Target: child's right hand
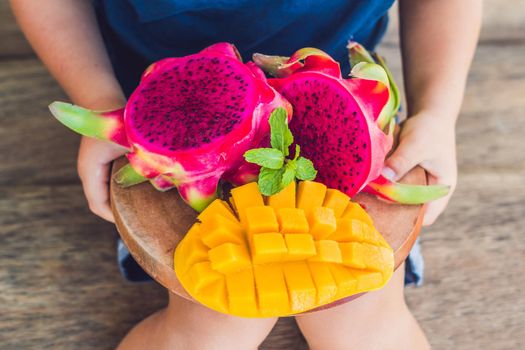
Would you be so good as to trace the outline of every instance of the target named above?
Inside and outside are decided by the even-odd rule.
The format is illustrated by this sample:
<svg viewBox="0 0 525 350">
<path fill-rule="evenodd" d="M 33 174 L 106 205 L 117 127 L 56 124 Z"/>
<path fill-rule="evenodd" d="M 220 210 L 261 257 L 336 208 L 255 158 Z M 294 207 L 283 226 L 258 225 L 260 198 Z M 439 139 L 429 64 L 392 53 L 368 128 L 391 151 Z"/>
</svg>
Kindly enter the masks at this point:
<svg viewBox="0 0 525 350">
<path fill-rule="evenodd" d="M 111 210 L 109 196 L 110 166 L 112 161 L 126 153 L 126 149 L 108 142 L 86 137 L 82 137 L 79 150 L 77 168 L 79 176 L 81 180 L 85 196 L 88 202 L 90 210 L 95 214 L 108 221 L 114 222 L 114 218 Z"/>
</svg>

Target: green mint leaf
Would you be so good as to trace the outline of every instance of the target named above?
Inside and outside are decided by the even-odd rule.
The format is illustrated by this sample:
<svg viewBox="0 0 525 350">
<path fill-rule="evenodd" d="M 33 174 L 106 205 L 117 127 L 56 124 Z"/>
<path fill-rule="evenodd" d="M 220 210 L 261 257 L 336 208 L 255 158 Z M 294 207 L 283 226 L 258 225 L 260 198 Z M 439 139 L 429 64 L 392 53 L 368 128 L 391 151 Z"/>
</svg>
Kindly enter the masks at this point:
<svg viewBox="0 0 525 350">
<path fill-rule="evenodd" d="M 309 160 L 303 157 L 299 157 L 296 162 L 297 166 L 297 168 L 296 177 L 301 180 L 314 180 L 317 174 L 317 170 L 314 168 L 313 163 Z"/>
<path fill-rule="evenodd" d="M 300 154 L 300 147 L 297 143 L 296 146 L 294 158 L 293 160 L 296 161 L 298 158 Z"/>
<path fill-rule="evenodd" d="M 296 176 L 297 166 L 296 162 L 293 160 L 287 162 L 284 168 L 284 171 L 282 176 L 281 185 L 281 190 L 288 186 L 294 180 Z"/>
<path fill-rule="evenodd" d="M 270 115 L 269 120 L 271 131 L 271 138 L 270 136 L 271 146 L 275 149 L 280 150 L 285 156 L 289 156 L 289 147 L 293 142 L 293 136 L 288 126 L 288 119 L 286 110 L 281 107 L 274 110 Z"/>
<path fill-rule="evenodd" d="M 277 169 L 273 169 L 262 167 L 259 174 L 258 185 L 261 193 L 267 196 L 272 195 L 278 193 L 281 189 L 281 184 L 283 173 L 283 168 Z"/>
<path fill-rule="evenodd" d="M 259 148 L 250 150 L 244 153 L 244 157 L 247 162 L 254 163 L 263 167 L 274 169 L 279 169 L 283 167 L 284 161 L 284 157 L 283 153 L 279 150 L 271 148 Z"/>
</svg>

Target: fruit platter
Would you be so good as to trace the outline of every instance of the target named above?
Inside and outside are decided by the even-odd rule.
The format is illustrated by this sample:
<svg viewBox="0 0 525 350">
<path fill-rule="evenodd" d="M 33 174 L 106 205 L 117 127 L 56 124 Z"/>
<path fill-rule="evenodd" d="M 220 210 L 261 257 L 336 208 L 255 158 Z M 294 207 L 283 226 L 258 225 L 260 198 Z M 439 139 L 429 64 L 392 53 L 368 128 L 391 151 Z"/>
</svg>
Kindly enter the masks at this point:
<svg viewBox="0 0 525 350">
<path fill-rule="evenodd" d="M 183 287 L 174 271 L 173 252 L 190 228 L 197 220 L 197 213 L 184 202 L 177 193 L 173 191 L 162 193 L 147 184 L 142 184 L 128 188 L 122 188 L 112 181 L 111 186 L 111 199 L 118 229 L 122 238 L 137 261 L 155 280 L 172 292 L 188 299 L 193 299 Z M 418 236 L 422 224 L 424 205 L 394 205 L 378 199 L 374 196 L 366 193 L 360 193 L 353 199 L 363 205 L 372 218 L 377 229 L 394 250 L 395 269 L 402 264 L 407 257 L 413 244 Z M 402 179 L 401 183 L 414 184 L 426 184 L 426 179 L 425 171 L 421 168 L 415 168 Z M 113 173 L 128 163 L 124 158 L 114 162 Z M 355 295 L 331 304 L 334 305 L 352 300 Z"/>
<path fill-rule="evenodd" d="M 384 60 L 353 41 L 348 46 L 352 69 L 349 77 L 343 77 L 339 64 L 323 51 L 313 48 L 300 49 L 289 57 L 254 54 L 251 61 L 243 62 L 234 45 L 227 43 L 214 44 L 193 55 L 160 60 L 147 68 L 125 107 L 114 111 L 92 111 L 63 102 L 50 104 L 51 113 L 63 124 L 83 135 L 111 142 L 126 150 L 126 157 L 115 162 L 111 184 L 111 200 L 118 230 L 133 256 L 150 275 L 171 291 L 220 312 L 243 317 L 264 317 L 287 316 L 336 305 L 368 292 L 382 288 L 405 259 L 419 232 L 425 203 L 446 195 L 448 187 L 427 184 L 425 171 L 415 168 L 397 183 L 382 176 L 385 159 L 394 146 L 400 93 Z"/>
</svg>

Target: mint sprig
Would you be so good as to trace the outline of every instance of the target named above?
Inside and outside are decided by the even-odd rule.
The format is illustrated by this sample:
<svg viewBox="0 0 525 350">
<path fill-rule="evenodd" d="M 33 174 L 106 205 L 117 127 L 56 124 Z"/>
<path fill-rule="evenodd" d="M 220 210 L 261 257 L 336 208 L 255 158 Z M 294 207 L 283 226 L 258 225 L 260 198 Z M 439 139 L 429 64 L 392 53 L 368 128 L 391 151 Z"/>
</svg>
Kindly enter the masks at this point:
<svg viewBox="0 0 525 350">
<path fill-rule="evenodd" d="M 270 129 L 271 129 L 270 141 L 272 148 L 259 148 L 250 150 L 245 152 L 244 156 L 247 162 L 258 164 L 261 168 L 259 175 L 258 185 L 261 193 L 268 196 L 278 193 L 290 184 L 296 178 L 302 180 L 311 180 L 315 179 L 317 172 L 310 160 L 300 156 L 300 146 L 296 144 L 294 157 L 293 159 L 287 158 L 289 155 L 289 147 L 293 144 L 294 139 L 288 125 L 287 111 L 283 108 L 277 108 L 271 114 L 269 118 Z"/>
</svg>

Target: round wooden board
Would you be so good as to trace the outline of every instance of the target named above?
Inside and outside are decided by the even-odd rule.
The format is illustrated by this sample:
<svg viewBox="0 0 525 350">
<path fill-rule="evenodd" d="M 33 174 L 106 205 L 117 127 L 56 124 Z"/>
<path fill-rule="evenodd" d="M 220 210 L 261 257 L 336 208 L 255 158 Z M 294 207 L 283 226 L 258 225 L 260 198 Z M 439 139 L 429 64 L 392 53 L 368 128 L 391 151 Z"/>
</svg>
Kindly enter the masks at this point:
<svg viewBox="0 0 525 350">
<path fill-rule="evenodd" d="M 197 213 L 182 200 L 176 190 L 161 193 L 148 183 L 144 183 L 128 188 L 122 188 L 111 181 L 110 193 L 112 206 L 118 231 L 132 255 L 145 271 L 158 282 L 172 292 L 183 297 L 193 300 L 183 288 L 178 280 L 173 268 L 173 256 L 174 250 L 189 228 L 196 220 Z M 419 233 L 422 221 L 424 209 L 422 205 L 403 205 L 387 203 L 367 194 L 359 194 L 352 199 L 365 206 L 367 211 L 372 217 L 377 228 L 393 248 L 395 252 L 395 264 L 396 268 L 406 259 L 413 244 Z M 422 168 L 415 168 L 400 181 L 404 183 L 415 184 L 426 184 L 426 174 Z M 114 162 L 113 173 L 127 163 L 124 157 Z M 336 304 L 355 298 L 355 296 L 340 301 Z"/>
</svg>

